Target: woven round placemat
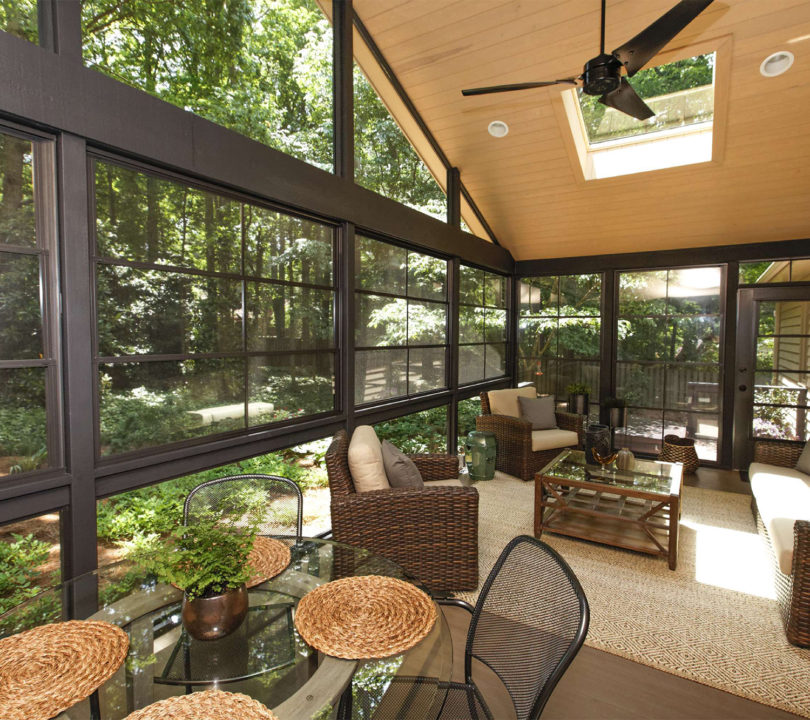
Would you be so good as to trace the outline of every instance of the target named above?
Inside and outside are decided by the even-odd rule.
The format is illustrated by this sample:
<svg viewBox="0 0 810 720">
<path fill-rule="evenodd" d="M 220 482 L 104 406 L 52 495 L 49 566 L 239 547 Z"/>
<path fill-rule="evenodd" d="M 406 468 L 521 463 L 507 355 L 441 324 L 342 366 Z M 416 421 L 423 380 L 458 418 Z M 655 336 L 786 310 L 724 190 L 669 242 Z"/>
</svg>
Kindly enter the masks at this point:
<svg viewBox="0 0 810 720">
<path fill-rule="evenodd" d="M 249 589 L 279 574 L 289 565 L 291 558 L 290 547 L 280 541 L 262 536 L 257 536 L 247 562 L 255 569 L 256 574 L 250 578 L 246 584 Z"/>
<path fill-rule="evenodd" d="M 412 584 L 394 578 L 370 575 L 340 579 L 318 587 L 308 593 L 300 600 L 295 613 L 295 625 L 302 638 L 311 646 L 328 655 L 346 659 L 367 659 L 388 657 L 408 650 L 424 638 L 432 629 L 437 617 L 435 605 L 427 594 Z"/>
<path fill-rule="evenodd" d="M 125 720 L 278 720 L 277 716 L 262 704 L 246 695 L 216 690 L 209 690 L 170 698 L 157 702 L 130 714 Z"/>
<path fill-rule="evenodd" d="M 69 708 L 90 695 L 116 672 L 126 658 L 129 646 L 129 636 L 120 628 L 109 623 L 98 621 L 69 621 L 44 625 L 0 640 L 0 717 L 4 720 L 46 720 Z"/>
</svg>

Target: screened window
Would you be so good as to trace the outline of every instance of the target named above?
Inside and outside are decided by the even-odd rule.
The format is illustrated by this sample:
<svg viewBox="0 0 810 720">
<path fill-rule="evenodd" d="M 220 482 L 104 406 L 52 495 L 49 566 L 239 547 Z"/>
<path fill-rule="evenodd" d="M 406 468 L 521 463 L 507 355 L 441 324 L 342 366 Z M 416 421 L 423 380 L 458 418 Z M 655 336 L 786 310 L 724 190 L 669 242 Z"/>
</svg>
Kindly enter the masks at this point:
<svg viewBox="0 0 810 720">
<path fill-rule="evenodd" d="M 406 453 L 447 453 L 447 431 L 448 409 L 447 405 L 426 410 L 402 416 L 376 424 L 374 428 L 380 441 L 387 440 L 399 449 Z"/>
<path fill-rule="evenodd" d="M 460 271 L 459 302 L 459 384 L 462 385 L 504 376 L 506 372 L 507 338 L 506 277 L 461 264 Z"/>
<path fill-rule="evenodd" d="M 524 278 L 519 285 L 520 316 L 519 321 L 519 381 L 535 384 L 538 394 L 554 395 L 559 403 L 567 397 L 570 383 L 588 386 L 594 415 L 597 409 L 593 404 L 599 396 L 601 317 L 601 274 L 589 274 Z"/>
<path fill-rule="evenodd" d="M 356 239 L 355 403 L 362 404 L 446 388 L 447 324 L 447 261 L 436 257 L 358 235 Z"/>
<path fill-rule="evenodd" d="M 355 180 L 357 184 L 441 220 L 446 220 L 446 196 L 381 100 L 359 67 L 355 64 L 354 68 L 355 156 Z"/>
<path fill-rule="evenodd" d="M 121 2 L 117 0 L 84 0 L 82 4 L 83 49 L 86 65 L 241 134 L 329 171 L 333 170 L 332 69 L 332 29 L 314 0 L 250 0 L 243 2 L 194 3 L 190 2 Z"/>
<path fill-rule="evenodd" d="M 37 0 L 1 0 L 0 5 L 0 30 L 33 43 L 38 43 L 38 29 Z"/>
<path fill-rule="evenodd" d="M 335 347 L 332 227 L 99 160 L 95 167 L 96 249 L 96 296 L 101 455 L 107 455 L 334 411 Z"/>
<path fill-rule="evenodd" d="M 22 521 L 0 526 L 0 615 L 59 582 L 61 576 L 60 513 L 56 511 Z M 0 620 L 0 633 L 15 632 L 27 629 L 28 623 L 34 625 L 39 619 L 58 620 L 60 608 L 59 598 L 46 595 L 30 603 L 26 612 L 19 613 L 14 620 L 21 624 L 10 626 Z"/>
<path fill-rule="evenodd" d="M 54 428 L 57 416 L 55 342 L 49 320 L 48 303 L 53 291 L 51 259 L 54 223 L 47 221 L 47 213 L 54 211 L 52 184 L 49 180 L 52 157 L 50 144 L 0 132 L 0 475 L 28 472 L 58 464 L 58 440 Z M 55 419 L 49 430 L 49 416 Z"/>
<path fill-rule="evenodd" d="M 619 277 L 619 302 L 617 326 L 617 396 L 625 399 L 629 408 L 627 438 L 630 448 L 645 453 L 658 453 L 665 433 L 694 438 L 698 455 L 702 460 L 716 461 L 721 405 L 721 390 L 720 386 L 722 329 L 721 296 L 722 271 L 720 267 L 693 268 L 621 273 Z"/>
</svg>

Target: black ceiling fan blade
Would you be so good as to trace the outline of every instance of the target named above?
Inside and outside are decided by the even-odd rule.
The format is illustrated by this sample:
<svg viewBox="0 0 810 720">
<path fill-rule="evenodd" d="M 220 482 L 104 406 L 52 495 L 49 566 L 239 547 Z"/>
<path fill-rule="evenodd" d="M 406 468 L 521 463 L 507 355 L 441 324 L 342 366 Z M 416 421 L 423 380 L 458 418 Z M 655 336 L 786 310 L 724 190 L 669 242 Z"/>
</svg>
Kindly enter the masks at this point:
<svg viewBox="0 0 810 720">
<path fill-rule="evenodd" d="M 461 91 L 463 96 L 470 96 L 515 91 L 534 88 L 550 86 L 558 84 L 576 84 L 577 77 L 568 78 L 551 81 L 531 82 L 466 89 Z"/>
<path fill-rule="evenodd" d="M 600 97 L 599 102 L 635 118 L 639 120 L 644 120 L 656 114 L 649 108 L 635 91 L 626 79 L 622 76 L 620 87 L 616 90 Z"/>
<path fill-rule="evenodd" d="M 613 55 L 623 63 L 627 71 L 627 75 L 631 77 L 645 65 L 668 43 L 706 8 L 714 0 L 682 0 L 679 3 L 641 32 L 617 49 L 613 51 Z"/>
</svg>

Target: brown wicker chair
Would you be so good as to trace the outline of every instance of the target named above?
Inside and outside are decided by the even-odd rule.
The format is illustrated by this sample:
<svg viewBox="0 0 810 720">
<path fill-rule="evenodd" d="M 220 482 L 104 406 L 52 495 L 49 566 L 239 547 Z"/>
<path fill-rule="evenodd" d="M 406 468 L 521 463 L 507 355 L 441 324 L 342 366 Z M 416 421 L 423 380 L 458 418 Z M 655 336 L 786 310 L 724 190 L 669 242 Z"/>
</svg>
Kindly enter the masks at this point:
<svg viewBox="0 0 810 720">
<path fill-rule="evenodd" d="M 408 573 L 435 592 L 476 589 L 478 582 L 478 493 L 474 488 L 458 486 L 437 486 L 420 489 L 399 488 L 357 493 L 349 470 L 348 459 L 349 440 L 346 432 L 340 429 L 335 436 L 325 456 L 331 495 L 332 534 L 335 540 L 374 551 L 397 563 Z M 456 455 L 410 455 L 426 482 L 457 477 L 459 468 Z"/>
<path fill-rule="evenodd" d="M 783 574 L 773 552 L 771 554 L 774 560 L 776 593 L 788 641 L 792 644 L 803 647 L 810 647 L 810 522 L 803 520 L 796 520 L 794 527 L 794 540 L 792 570 L 790 575 Z M 794 467 L 802 451 L 802 444 L 782 441 L 763 441 L 754 443 L 754 462 L 785 467 Z M 772 552 L 771 540 L 756 506 L 756 500 L 752 496 L 752 510 L 756 520 L 759 533 L 765 540 Z"/>
<path fill-rule="evenodd" d="M 476 418 L 476 430 L 492 431 L 496 437 L 497 446 L 496 469 L 526 481 L 533 480 L 538 471 L 557 456 L 564 448 L 536 451 L 532 451 L 532 434 L 531 423 L 523 419 L 504 415 L 491 415 L 488 392 L 480 394 L 482 406 L 482 414 Z M 578 436 L 578 447 L 582 447 L 583 437 L 583 416 L 565 412 L 557 412 L 556 417 L 559 428 L 576 432 Z"/>
</svg>

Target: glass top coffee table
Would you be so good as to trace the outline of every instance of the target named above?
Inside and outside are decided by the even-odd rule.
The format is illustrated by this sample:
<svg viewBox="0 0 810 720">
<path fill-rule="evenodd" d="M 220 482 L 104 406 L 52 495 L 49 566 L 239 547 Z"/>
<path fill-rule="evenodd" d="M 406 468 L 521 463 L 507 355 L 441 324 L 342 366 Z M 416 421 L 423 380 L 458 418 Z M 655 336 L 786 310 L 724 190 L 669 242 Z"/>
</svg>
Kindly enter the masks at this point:
<svg viewBox="0 0 810 720">
<path fill-rule="evenodd" d="M 675 570 L 677 562 L 682 464 L 637 459 L 633 471 L 623 471 L 586 464 L 583 450 L 565 450 L 535 476 L 535 508 L 534 535 L 539 538 L 546 531 L 593 541 L 613 546 L 661 556 L 667 559 L 670 570 Z"/>
</svg>

